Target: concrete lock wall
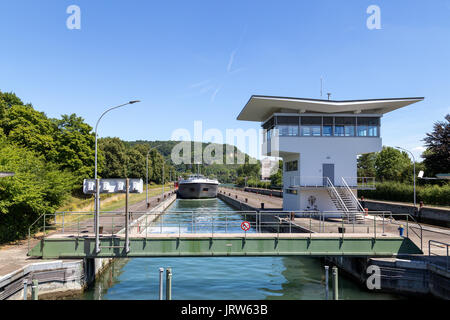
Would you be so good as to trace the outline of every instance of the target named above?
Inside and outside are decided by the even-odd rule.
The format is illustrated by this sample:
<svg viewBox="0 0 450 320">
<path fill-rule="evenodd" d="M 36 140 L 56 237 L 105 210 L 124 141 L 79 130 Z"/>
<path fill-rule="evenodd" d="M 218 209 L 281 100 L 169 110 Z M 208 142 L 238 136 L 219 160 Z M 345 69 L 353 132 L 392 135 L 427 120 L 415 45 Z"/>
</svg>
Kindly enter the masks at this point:
<svg viewBox="0 0 450 320">
<path fill-rule="evenodd" d="M 0 278 L 0 300 L 6 299 L 15 300 L 22 300 L 24 295 L 24 288 L 23 281 L 28 279 L 27 297 L 31 300 L 31 280 L 36 278 L 39 282 L 40 297 L 47 295 L 56 295 L 62 291 L 75 293 L 82 291 L 86 283 L 83 262 L 82 260 L 70 261 L 65 261 L 60 260 L 56 261 L 33 263 Z"/>
<path fill-rule="evenodd" d="M 425 222 L 447 227 L 450 227 L 450 209 L 427 207 L 425 206 L 416 211 L 413 205 L 393 203 L 389 202 L 372 200 L 364 200 L 364 207 L 369 209 L 369 211 L 390 211 L 393 213 L 409 213 L 416 219 L 420 222 Z"/>
<path fill-rule="evenodd" d="M 283 197 L 283 191 L 281 190 L 265 189 L 249 187 L 245 187 L 244 190 L 244 191 L 248 192 L 257 193 L 264 195 L 272 196 L 277 197 Z"/>
<path fill-rule="evenodd" d="M 424 261 L 393 258 L 388 259 L 372 258 L 357 258 L 335 257 L 330 257 L 325 259 L 336 265 L 340 268 L 347 274 L 365 286 L 368 278 L 371 274 L 367 272 L 369 266 L 373 265 L 379 267 L 380 271 L 380 289 L 373 289 L 382 292 L 388 292 L 411 295 L 432 295 L 435 297 L 443 299 L 450 299 L 450 273 Z"/>
</svg>

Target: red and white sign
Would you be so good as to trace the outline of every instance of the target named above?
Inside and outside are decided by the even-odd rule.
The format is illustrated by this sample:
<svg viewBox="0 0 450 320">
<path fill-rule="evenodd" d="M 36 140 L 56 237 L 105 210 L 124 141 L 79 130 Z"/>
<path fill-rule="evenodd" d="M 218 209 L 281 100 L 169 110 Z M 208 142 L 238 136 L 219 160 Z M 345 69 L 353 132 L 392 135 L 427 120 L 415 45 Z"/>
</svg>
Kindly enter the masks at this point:
<svg viewBox="0 0 450 320">
<path fill-rule="evenodd" d="M 241 229 L 244 231 L 248 231 L 250 228 L 251 227 L 249 222 L 247 221 L 245 221 L 241 223 Z"/>
</svg>

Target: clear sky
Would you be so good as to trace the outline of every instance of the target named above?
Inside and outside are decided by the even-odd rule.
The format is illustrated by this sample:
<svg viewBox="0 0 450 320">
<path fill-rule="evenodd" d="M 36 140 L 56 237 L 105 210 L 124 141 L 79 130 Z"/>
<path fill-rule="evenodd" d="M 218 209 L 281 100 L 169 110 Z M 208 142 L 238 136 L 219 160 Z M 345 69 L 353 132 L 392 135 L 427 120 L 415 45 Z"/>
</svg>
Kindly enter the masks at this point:
<svg viewBox="0 0 450 320">
<path fill-rule="evenodd" d="M 0 0 L 0 91 L 14 92 L 26 102 L 32 102 L 35 108 L 53 117 L 75 112 L 93 126 L 102 112 L 107 108 L 136 98 L 143 102 L 113 111 L 101 121 L 99 136 L 117 136 L 125 140 L 169 140 L 174 129 L 185 128 L 193 133 L 194 120 L 203 120 L 203 129 L 216 128 L 224 132 L 228 128 L 259 128 L 259 123 L 237 121 L 236 117 L 252 94 L 313 98 L 320 98 L 320 77 L 324 78 L 324 93 L 331 92 L 333 100 L 425 96 L 424 101 L 387 114 L 382 120 L 383 145 L 400 146 L 414 150 L 417 157 L 421 152 L 424 134 L 431 131 L 434 122 L 442 120 L 450 110 L 450 1 L 382 1 L 376 0 L 330 1 L 195 0 L 185 1 L 40 0 Z M 66 25 L 68 5 L 78 5 L 81 10 L 81 30 L 69 30 Z M 366 25 L 368 5 L 379 5 L 381 12 L 381 29 L 369 30 Z"/>
</svg>

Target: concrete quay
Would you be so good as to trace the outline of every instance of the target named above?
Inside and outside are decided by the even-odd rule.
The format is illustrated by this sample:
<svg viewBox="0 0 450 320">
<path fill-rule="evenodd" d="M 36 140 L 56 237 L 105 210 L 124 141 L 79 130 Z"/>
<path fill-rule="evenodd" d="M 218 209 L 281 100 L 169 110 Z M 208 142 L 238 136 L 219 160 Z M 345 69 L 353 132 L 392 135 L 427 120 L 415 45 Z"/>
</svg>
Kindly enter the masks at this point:
<svg viewBox="0 0 450 320">
<path fill-rule="evenodd" d="M 22 300 L 24 295 L 24 280 L 27 280 L 28 286 L 27 295 L 29 300 L 31 297 L 31 280 L 36 278 L 39 282 L 39 299 L 53 299 L 64 296 L 68 296 L 82 292 L 85 288 L 91 284 L 114 259 L 102 259 L 60 260 L 47 260 L 35 259 L 27 256 L 28 248 L 28 242 L 23 240 L 20 244 L 6 246 L 0 249 L 0 300 Z M 159 213 L 154 215 L 154 219 L 166 209 L 176 198 L 176 194 L 172 191 L 165 194 L 165 198 L 161 201 L 161 196 L 155 196 L 150 198 L 150 208 L 147 208 L 145 200 L 129 206 L 130 211 L 141 212 L 141 214 L 135 214 L 130 222 L 132 227 L 145 211 Z M 117 218 L 116 232 L 124 232 L 124 216 Z M 92 219 L 88 219 L 79 224 L 86 229 L 92 229 L 93 223 Z M 33 238 L 30 242 L 31 248 L 41 240 Z M 104 233 L 113 231 L 106 223 L 103 231 Z M 100 225 L 108 218 L 102 214 L 100 221 Z M 124 211 L 124 208 L 117 210 L 117 212 Z M 57 230 L 54 233 L 61 231 Z"/>
<path fill-rule="evenodd" d="M 411 203 L 365 199 L 363 206 L 370 211 L 389 211 L 393 213 L 408 213 L 418 221 L 429 224 L 449 228 L 450 226 L 450 207 L 436 206 L 428 206 L 416 207 Z M 265 189 L 250 187 L 246 187 L 244 188 L 238 188 L 240 190 L 263 195 L 270 195 L 273 197 L 283 198 L 283 190 Z"/>
<path fill-rule="evenodd" d="M 450 299 L 450 264 L 446 245 L 435 244 L 429 247 L 429 241 L 433 240 L 450 244 L 450 230 L 446 228 L 417 224 L 413 222 L 408 222 L 409 230 L 408 236 L 415 242 L 418 247 L 422 247 L 423 255 L 418 255 L 393 258 L 364 258 L 332 257 L 326 258 L 327 261 L 338 266 L 348 275 L 365 286 L 369 275 L 367 271 L 370 265 L 378 266 L 381 273 L 381 287 L 380 291 L 422 296 L 427 295 L 444 299 Z M 379 237 L 388 234 L 398 234 L 398 228 L 401 224 L 406 228 L 406 220 L 391 219 L 387 216 L 383 219 L 367 216 L 364 224 L 347 224 L 342 225 L 342 221 L 330 219 L 324 222 L 317 219 L 310 219 L 306 217 L 297 217 L 293 220 L 289 219 L 287 216 L 281 219 L 285 227 L 279 232 L 309 232 L 313 233 L 320 232 L 339 232 L 338 228 L 343 226 L 345 230 L 344 237 L 353 232 L 367 232 Z M 218 196 L 224 201 L 239 210 L 262 211 L 260 203 L 264 202 L 264 211 L 282 209 L 282 199 L 231 188 L 221 188 Z"/>
</svg>

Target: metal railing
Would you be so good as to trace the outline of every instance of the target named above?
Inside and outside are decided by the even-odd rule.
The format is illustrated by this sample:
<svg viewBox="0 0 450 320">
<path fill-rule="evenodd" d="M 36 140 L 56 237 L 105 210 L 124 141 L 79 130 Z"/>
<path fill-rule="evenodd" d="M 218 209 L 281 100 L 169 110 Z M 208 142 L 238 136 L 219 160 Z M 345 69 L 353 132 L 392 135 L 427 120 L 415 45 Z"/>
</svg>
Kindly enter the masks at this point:
<svg viewBox="0 0 450 320">
<path fill-rule="evenodd" d="M 342 181 L 348 195 L 349 194 L 351 196 L 352 200 L 356 205 L 358 209 L 362 212 L 364 212 L 364 209 L 357 198 L 356 197 L 351 189 L 348 185 L 346 179 L 345 181 L 344 177 L 341 177 Z"/>
<path fill-rule="evenodd" d="M 368 190 L 374 190 L 376 187 L 375 181 L 375 177 L 343 177 L 350 186 L 357 189 Z"/>
<path fill-rule="evenodd" d="M 450 267 L 449 260 L 449 250 L 450 244 L 448 243 L 443 242 L 435 240 L 429 240 L 428 243 L 428 253 L 430 257 L 433 256 L 443 256 L 441 255 L 432 253 L 432 249 L 431 251 L 432 246 L 441 248 L 445 247 L 446 249 L 446 256 L 445 254 L 446 259 L 445 266 L 446 264 L 445 270 L 448 271 L 450 270 L 449 267 Z M 441 268 L 443 267 L 436 263 L 431 262 L 428 262 L 434 265 L 439 268 Z"/>
<path fill-rule="evenodd" d="M 331 192 L 338 201 L 340 205 L 344 212 L 344 213 L 348 214 L 349 212 L 348 208 L 347 207 L 342 199 L 331 181 L 328 177 L 326 177 L 327 189 L 331 191 Z"/>
<path fill-rule="evenodd" d="M 339 234 L 344 240 L 345 234 L 354 233 L 369 235 L 375 239 L 386 234 L 399 234 L 397 219 L 402 217 L 409 221 L 412 217 L 407 214 L 393 214 L 389 212 L 370 212 L 363 223 L 348 222 L 347 214 L 339 211 L 331 211 L 325 212 L 313 211 L 221 211 L 169 211 L 129 212 L 131 223 L 126 227 L 125 223 L 125 212 L 101 212 L 100 219 L 100 237 L 120 237 L 128 227 L 130 236 L 148 237 L 159 234 L 175 234 L 179 236 L 191 233 L 212 234 L 222 234 L 275 233 L 279 235 L 283 233 L 309 233 L 311 237 L 315 233 Z M 35 225 L 41 219 L 43 235 L 50 233 L 65 234 L 73 238 L 90 237 L 95 235 L 93 219 L 94 212 L 58 212 L 51 214 L 44 214 L 32 224 Z M 410 237 L 410 231 L 415 232 L 407 222 L 406 229 L 406 237 Z M 243 221 L 249 221 L 250 230 L 243 230 L 242 225 Z M 422 250 L 422 233 L 416 233 Z M 29 232 L 29 242 L 31 238 L 31 226 Z"/>
<path fill-rule="evenodd" d="M 326 187 L 326 181 L 327 177 L 319 176 L 294 176 L 289 178 L 289 186 L 294 187 L 313 187 L 320 188 Z M 375 189 L 375 177 L 341 177 L 346 179 L 347 184 L 350 188 L 361 189 L 371 189 L 369 190 Z M 345 187 L 345 184 L 338 183 L 334 183 L 334 187 Z"/>
</svg>

